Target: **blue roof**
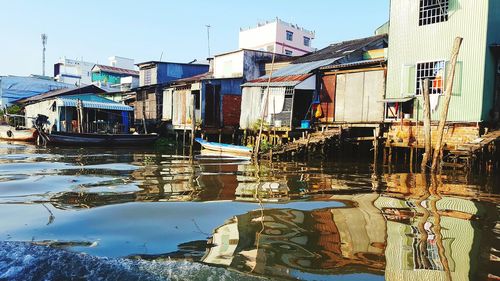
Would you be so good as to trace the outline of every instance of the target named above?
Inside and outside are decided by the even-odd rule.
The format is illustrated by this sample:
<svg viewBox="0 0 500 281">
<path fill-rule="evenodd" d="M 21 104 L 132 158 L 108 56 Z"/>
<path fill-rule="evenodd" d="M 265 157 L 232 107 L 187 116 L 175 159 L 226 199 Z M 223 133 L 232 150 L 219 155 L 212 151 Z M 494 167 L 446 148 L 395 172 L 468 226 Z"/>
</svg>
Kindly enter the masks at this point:
<svg viewBox="0 0 500 281">
<path fill-rule="evenodd" d="M 34 96 L 43 93 L 57 89 L 66 88 L 75 88 L 74 85 L 58 82 L 51 80 L 44 79 L 32 77 L 10 76 L 0 76 L 0 103 L 2 103 L 2 99 L 6 100 L 7 105 L 18 100 Z"/>
<path fill-rule="evenodd" d="M 77 100 L 82 100 L 84 108 L 89 108 L 110 110 L 123 111 L 133 111 L 132 107 L 119 103 L 94 94 L 81 94 L 79 95 L 65 96 L 57 98 L 57 102 L 59 106 L 76 107 Z"/>
</svg>

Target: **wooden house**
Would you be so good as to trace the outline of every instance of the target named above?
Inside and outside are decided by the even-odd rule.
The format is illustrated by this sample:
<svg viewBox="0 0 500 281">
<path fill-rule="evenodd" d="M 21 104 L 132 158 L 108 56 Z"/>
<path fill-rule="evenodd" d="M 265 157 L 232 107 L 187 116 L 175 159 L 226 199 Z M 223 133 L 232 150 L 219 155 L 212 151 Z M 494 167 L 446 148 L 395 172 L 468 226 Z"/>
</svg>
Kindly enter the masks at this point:
<svg viewBox="0 0 500 281">
<path fill-rule="evenodd" d="M 336 87 L 333 81 L 329 76 L 334 72 L 343 69 L 348 70 L 372 63 L 369 57 L 367 59 L 367 52 L 387 48 L 387 34 L 336 43 L 323 49 L 297 59 L 290 64 L 274 72 L 271 78 L 267 75 L 243 84 L 242 113 L 240 119 L 240 129 L 253 129 L 262 117 L 268 128 L 276 131 L 287 132 L 299 128 L 309 128 L 309 124 L 316 118 L 316 108 L 321 102 L 323 111 L 320 117 L 325 121 L 334 122 L 334 116 L 335 92 Z M 343 88 L 342 97 L 356 102 L 364 97 L 364 74 L 354 75 L 356 79 L 349 79 L 349 85 L 341 84 L 349 89 Z M 342 122 L 350 122 L 356 119 L 363 120 L 364 112 L 344 111 L 342 115 Z M 383 81 L 378 81 L 379 75 L 374 80 L 383 85 L 384 74 L 380 77 Z M 379 90 L 378 94 L 383 100 L 383 90 Z M 354 99 L 350 92 L 345 91 L 357 92 Z M 269 96 L 266 92 L 269 81 Z M 352 116 L 359 113 L 359 118 Z M 383 108 L 383 103 L 378 107 Z M 375 103 L 371 99 L 370 104 Z M 373 115 L 371 110 L 369 116 Z M 360 80 L 358 76 L 362 76 Z"/>
<path fill-rule="evenodd" d="M 136 99 L 134 112 L 135 116 L 135 121 L 137 125 L 148 124 L 156 124 L 161 122 L 162 117 L 163 95 L 163 90 L 172 81 L 197 75 L 207 72 L 209 67 L 208 64 L 186 63 L 162 62 L 156 60 L 137 64 L 139 68 L 139 87 L 133 90 L 136 94 Z"/>
<path fill-rule="evenodd" d="M 77 131 L 80 125 L 84 133 L 128 133 L 130 128 L 130 119 L 133 108 L 120 103 L 115 102 L 100 96 L 105 91 L 93 85 L 70 89 L 63 89 L 51 91 L 19 101 L 25 108 L 26 123 L 29 123 L 40 114 L 44 115 L 48 117 L 49 127 L 49 131 L 68 132 L 72 132 Z M 79 124 L 77 105 L 80 101 L 83 108 L 83 123 Z"/>
</svg>

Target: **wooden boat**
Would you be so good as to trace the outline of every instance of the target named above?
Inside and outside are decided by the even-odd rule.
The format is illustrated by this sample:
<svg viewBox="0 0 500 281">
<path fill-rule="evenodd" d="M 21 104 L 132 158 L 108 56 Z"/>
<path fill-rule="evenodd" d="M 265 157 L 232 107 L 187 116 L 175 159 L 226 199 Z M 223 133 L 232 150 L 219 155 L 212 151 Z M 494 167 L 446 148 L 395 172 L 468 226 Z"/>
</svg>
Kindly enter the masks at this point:
<svg viewBox="0 0 500 281">
<path fill-rule="evenodd" d="M 40 131 L 39 133 L 42 140 L 48 144 L 76 146 L 120 146 L 145 145 L 154 143 L 159 137 L 157 134 L 149 134 L 145 135 L 137 134 L 102 134 L 80 133 L 58 132 L 45 133 Z"/>
<path fill-rule="evenodd" d="M 0 125 L 0 139 L 3 140 L 17 141 L 32 142 L 36 139 L 37 135 L 37 130 L 33 128 L 31 129 L 24 128 L 20 127 L 16 127 L 8 125 Z"/>
<path fill-rule="evenodd" d="M 199 156 L 198 154 L 196 157 L 199 160 L 206 160 L 208 161 L 213 160 L 218 161 L 222 160 L 235 161 L 250 161 L 251 159 L 251 154 L 248 154 L 244 155 L 240 153 L 234 153 L 217 151 L 205 149 L 202 149 Z"/>
<path fill-rule="evenodd" d="M 223 153 L 227 153 L 236 154 L 244 156 L 251 156 L 252 150 L 252 149 L 245 146 L 241 146 L 228 144 L 221 143 L 211 142 L 206 141 L 200 138 L 196 138 L 195 140 L 205 149 L 211 151 L 213 151 Z"/>
</svg>

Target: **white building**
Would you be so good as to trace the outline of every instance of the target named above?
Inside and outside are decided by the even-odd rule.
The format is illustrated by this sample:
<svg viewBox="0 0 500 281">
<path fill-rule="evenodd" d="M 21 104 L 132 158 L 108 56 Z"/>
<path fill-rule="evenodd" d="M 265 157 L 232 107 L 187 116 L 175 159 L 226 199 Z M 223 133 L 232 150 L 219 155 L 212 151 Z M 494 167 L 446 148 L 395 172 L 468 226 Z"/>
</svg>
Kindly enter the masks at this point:
<svg viewBox="0 0 500 281">
<path fill-rule="evenodd" d="M 135 69 L 134 59 L 127 58 L 118 56 L 113 56 L 108 58 L 110 65 L 110 66 L 120 68 L 132 70 L 136 70 Z"/>
<path fill-rule="evenodd" d="M 312 40 L 315 39 L 315 32 L 307 30 L 295 24 L 287 23 L 277 18 L 274 20 L 261 23 L 256 27 L 244 29 L 240 29 L 239 38 L 239 49 L 250 49 L 259 50 L 294 56 L 300 56 L 315 51 L 315 48 L 312 47 Z"/>
<path fill-rule="evenodd" d="M 64 57 L 60 59 L 58 63 L 54 64 L 54 79 L 59 82 L 75 85 L 88 85 L 92 84 L 92 73 L 91 71 L 95 63 L 91 62 L 86 62 L 82 60 L 76 60 L 68 59 Z"/>
</svg>

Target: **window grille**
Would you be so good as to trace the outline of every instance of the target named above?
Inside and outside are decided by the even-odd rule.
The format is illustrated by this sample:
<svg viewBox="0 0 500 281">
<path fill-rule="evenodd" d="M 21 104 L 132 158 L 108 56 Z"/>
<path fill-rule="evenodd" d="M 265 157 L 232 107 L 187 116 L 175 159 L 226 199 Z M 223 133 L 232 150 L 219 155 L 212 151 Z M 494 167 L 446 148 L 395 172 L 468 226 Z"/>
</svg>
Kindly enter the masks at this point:
<svg viewBox="0 0 500 281">
<path fill-rule="evenodd" d="M 289 31 L 286 31 L 286 39 L 289 41 L 293 41 L 293 32 Z"/>
<path fill-rule="evenodd" d="M 416 94 L 419 95 L 423 93 L 421 87 L 425 79 L 429 79 L 430 85 L 430 94 L 444 94 L 445 65 L 445 61 L 435 61 L 433 62 L 429 62 L 417 63 L 416 70 L 416 90 L 417 88 Z"/>
<path fill-rule="evenodd" d="M 420 0 L 420 5 L 419 24 L 420 26 L 438 23 L 448 21 L 449 0 Z"/>
</svg>

